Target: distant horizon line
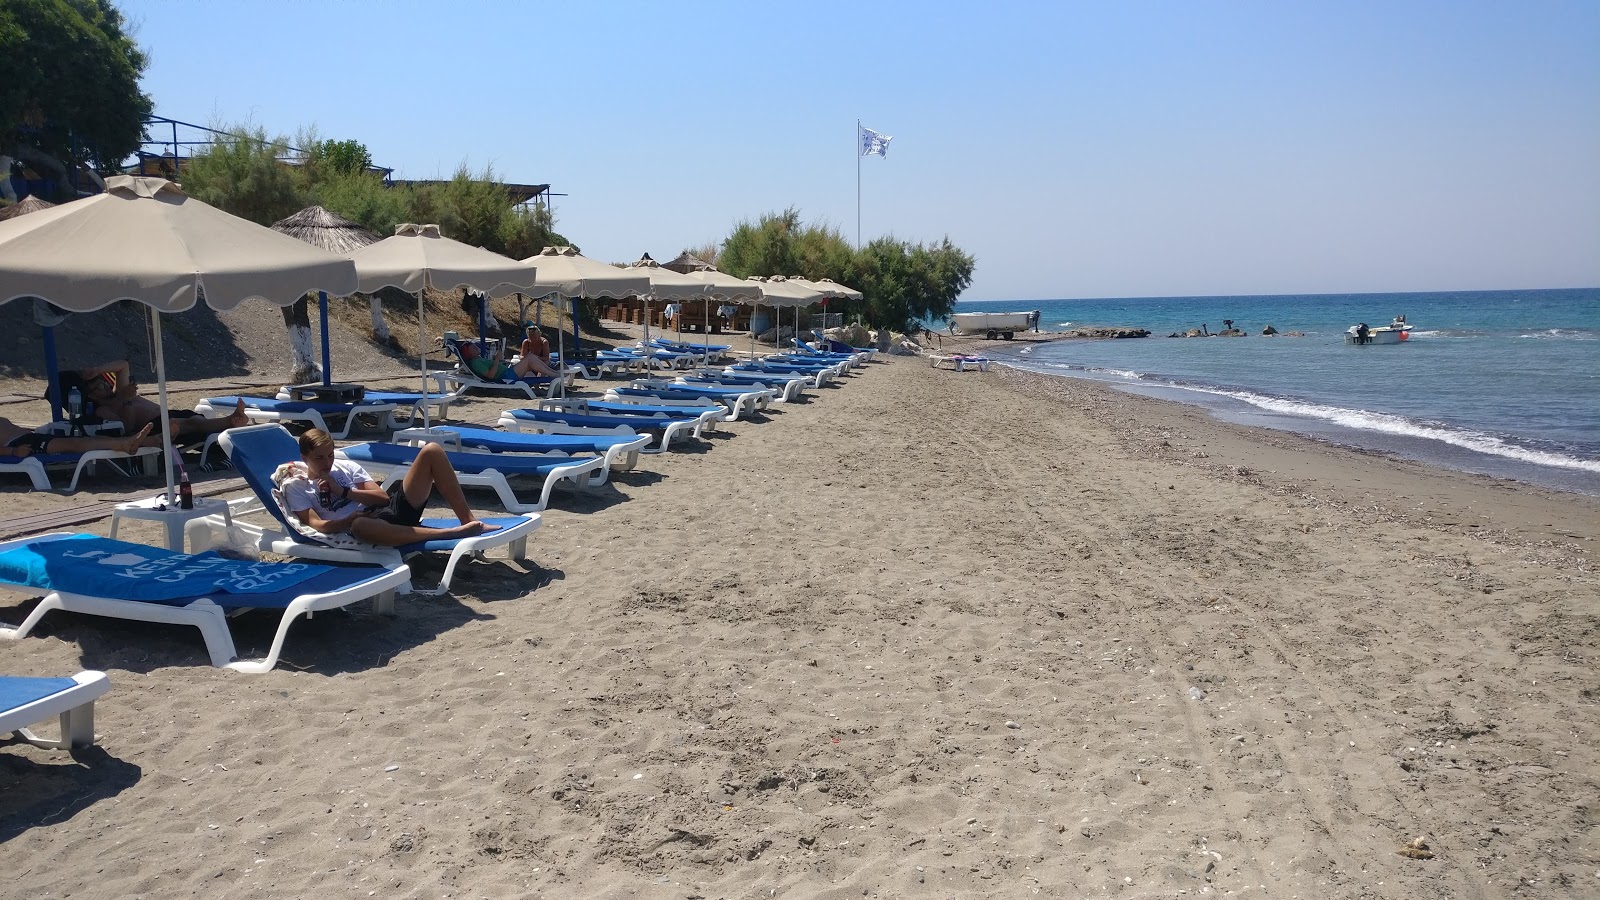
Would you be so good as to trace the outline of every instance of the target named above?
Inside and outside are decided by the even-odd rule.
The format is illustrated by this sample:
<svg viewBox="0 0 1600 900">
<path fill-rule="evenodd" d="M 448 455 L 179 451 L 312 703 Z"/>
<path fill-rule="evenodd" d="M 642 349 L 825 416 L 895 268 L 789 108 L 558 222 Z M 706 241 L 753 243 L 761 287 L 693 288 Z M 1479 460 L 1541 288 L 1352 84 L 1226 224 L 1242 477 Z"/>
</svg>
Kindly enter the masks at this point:
<svg viewBox="0 0 1600 900">
<path fill-rule="evenodd" d="M 1520 291 L 1600 291 L 1600 285 L 1594 286 L 1449 289 L 1391 291 L 1334 291 L 1250 293 L 1144 295 L 1013 298 L 991 300 L 957 299 L 956 303 L 1019 303 L 1068 302 L 1102 300 L 1154 300 L 1320 296 L 1335 297 L 1497 293 Z"/>
</svg>

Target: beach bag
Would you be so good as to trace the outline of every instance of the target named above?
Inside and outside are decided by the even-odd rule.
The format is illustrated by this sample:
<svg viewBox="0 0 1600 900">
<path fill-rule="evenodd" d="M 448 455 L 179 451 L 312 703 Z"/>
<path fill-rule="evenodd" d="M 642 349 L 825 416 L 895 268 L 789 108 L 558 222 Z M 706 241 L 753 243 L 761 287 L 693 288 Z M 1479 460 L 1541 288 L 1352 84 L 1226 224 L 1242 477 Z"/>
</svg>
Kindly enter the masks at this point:
<svg viewBox="0 0 1600 900">
<path fill-rule="evenodd" d="M 273 501 L 276 505 L 285 524 L 303 541 L 339 548 L 352 549 L 369 549 L 375 546 L 362 541 L 347 533 L 325 534 L 300 521 L 286 501 L 286 488 L 298 481 L 310 482 L 308 469 L 303 461 L 291 461 L 281 465 L 274 470 L 271 480 L 273 487 L 271 492 Z"/>
</svg>

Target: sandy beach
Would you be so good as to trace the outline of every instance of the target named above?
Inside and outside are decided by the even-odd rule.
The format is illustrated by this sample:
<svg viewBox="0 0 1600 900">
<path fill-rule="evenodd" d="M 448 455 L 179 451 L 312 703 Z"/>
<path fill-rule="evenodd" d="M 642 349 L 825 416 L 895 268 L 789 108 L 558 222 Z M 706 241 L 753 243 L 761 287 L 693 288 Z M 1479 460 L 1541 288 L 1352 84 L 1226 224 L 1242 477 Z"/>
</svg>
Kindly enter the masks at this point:
<svg viewBox="0 0 1600 900">
<path fill-rule="evenodd" d="M 962 897 L 1565 898 L 1600 894 L 1600 626 L 1593 558 L 1600 535 L 1600 502 L 1218 423 L 1197 410 L 1012 370 L 955 373 L 903 356 L 875 364 L 840 385 L 660 456 L 586 494 L 558 493 L 523 567 L 494 559 L 459 572 L 453 597 L 401 597 L 391 618 L 363 604 L 295 625 L 277 671 L 250 677 L 211 668 L 194 630 L 53 613 L 33 637 L 0 646 L 5 674 L 57 675 L 100 668 L 114 685 L 96 708 L 100 746 L 72 755 L 11 744 L 0 751 L 0 865 L 17 897 L 547 897 L 551 898 Z M 18 516 L 154 489 L 101 479 L 72 497 L 33 493 L 16 477 L 0 481 L 2 501 Z M 232 623 L 243 654 L 260 654 L 272 635 L 268 616 L 245 615 Z M 451 412 L 462 421 L 491 423 L 508 401 L 484 397 Z M 19 623 L 36 600 L 0 594 L 0 623 Z M 0 412 L 30 422 L 43 404 L 13 404 Z M 442 561 L 418 559 L 420 581 L 437 580 Z M 488 512 L 494 495 L 469 493 Z"/>
</svg>

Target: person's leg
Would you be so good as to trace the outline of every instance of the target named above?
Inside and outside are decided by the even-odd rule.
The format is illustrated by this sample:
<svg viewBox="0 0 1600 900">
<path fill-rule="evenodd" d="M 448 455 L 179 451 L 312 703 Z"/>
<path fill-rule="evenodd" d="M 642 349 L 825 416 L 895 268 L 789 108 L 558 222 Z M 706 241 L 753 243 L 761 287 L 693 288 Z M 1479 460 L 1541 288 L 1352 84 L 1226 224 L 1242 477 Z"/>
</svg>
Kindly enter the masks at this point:
<svg viewBox="0 0 1600 900">
<path fill-rule="evenodd" d="M 116 438 L 86 437 L 54 437 L 49 440 L 49 452 L 68 453 L 80 453 L 96 450 L 113 450 L 132 455 L 143 446 L 161 446 L 160 436 L 155 436 L 151 444 L 153 424 L 147 424 L 134 436 Z"/>
<path fill-rule="evenodd" d="M 243 400 L 238 399 L 234 410 L 225 418 L 209 418 L 193 414 L 185 416 L 174 413 L 170 418 L 173 428 L 174 441 L 191 441 L 198 440 L 212 434 L 216 434 L 231 428 L 241 427 L 250 424 Z"/>
<path fill-rule="evenodd" d="M 423 508 L 434 491 L 449 505 L 462 525 L 479 522 L 467 503 L 458 478 L 442 446 L 433 442 L 422 446 L 416 459 L 404 475 L 403 490 L 406 501 L 418 508 Z M 487 526 L 484 530 L 493 530 L 494 526 Z"/>
<path fill-rule="evenodd" d="M 382 546 L 397 546 L 430 540 L 450 540 L 474 536 L 497 528 L 475 520 L 449 528 L 435 528 L 423 526 L 408 526 L 396 524 L 369 517 L 363 517 L 353 522 L 350 533 L 357 539 Z"/>
<path fill-rule="evenodd" d="M 519 380 L 531 374 L 549 377 L 554 377 L 558 374 L 553 368 L 535 356 L 525 355 L 518 361 L 513 370 Z"/>
</svg>

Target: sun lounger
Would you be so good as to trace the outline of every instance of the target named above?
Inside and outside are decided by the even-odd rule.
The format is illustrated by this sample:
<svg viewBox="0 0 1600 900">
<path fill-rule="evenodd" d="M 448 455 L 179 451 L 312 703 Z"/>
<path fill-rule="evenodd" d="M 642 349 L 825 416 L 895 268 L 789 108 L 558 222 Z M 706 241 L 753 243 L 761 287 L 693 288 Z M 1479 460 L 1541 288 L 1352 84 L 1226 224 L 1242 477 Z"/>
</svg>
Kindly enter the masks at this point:
<svg viewBox="0 0 1600 900">
<path fill-rule="evenodd" d="M 246 396 L 225 396 L 204 399 L 195 406 L 195 411 L 209 418 L 225 417 L 232 414 L 240 400 L 244 401 L 246 415 L 253 422 L 269 422 L 299 421 L 327 432 L 336 439 L 347 439 L 359 416 L 370 415 L 383 417 L 380 425 L 391 421 L 397 407 L 392 403 L 377 401 L 368 398 L 352 403 L 337 403 L 321 401 L 298 401 Z M 333 427 L 329 420 L 338 421 L 344 422 L 340 428 Z"/>
<path fill-rule="evenodd" d="M 958 372 L 963 371 L 970 367 L 985 372 L 989 370 L 990 361 L 987 357 L 968 355 L 929 355 L 930 367 L 935 368 L 946 365 Z"/>
<path fill-rule="evenodd" d="M 554 401 L 545 401 L 540 404 L 541 409 L 575 412 L 588 415 L 663 416 L 676 419 L 687 418 L 698 421 L 700 431 L 715 431 L 721 423 L 729 420 L 729 412 L 724 405 L 712 400 L 702 399 L 674 402 L 653 402 L 648 398 L 631 397 L 624 400 L 613 401 L 588 398 L 570 398 Z"/>
<path fill-rule="evenodd" d="M 641 449 L 646 453 L 665 453 L 674 438 L 681 440 L 685 433 L 699 439 L 702 428 L 702 420 L 643 415 L 635 416 L 608 415 L 601 416 L 550 410 L 514 409 L 504 411 L 497 425 L 511 432 L 556 435 L 638 437 L 648 442 L 653 435 L 657 445 L 655 449 Z"/>
<path fill-rule="evenodd" d="M 496 393 L 511 393 L 538 400 L 538 391 L 542 389 L 546 397 L 562 397 L 574 376 L 565 373 L 561 377 L 533 376 L 505 381 L 485 380 L 470 368 L 462 352 L 463 345 L 479 343 L 473 339 L 456 337 L 452 333 L 441 339 L 447 355 L 456 359 L 456 367 L 452 372 L 432 373 L 432 377 L 444 388 L 451 387 L 457 392 L 475 390 Z M 489 342 L 491 355 L 499 353 L 501 342 L 497 339 Z"/>
<path fill-rule="evenodd" d="M 814 385 L 815 379 L 808 376 L 777 373 L 741 372 L 712 369 L 703 369 L 679 375 L 676 381 L 693 386 L 700 385 L 712 387 L 773 390 L 777 402 L 794 402 L 801 398 L 808 384 Z"/>
<path fill-rule="evenodd" d="M 443 418 L 448 416 L 449 405 L 462 397 L 463 391 L 458 390 L 424 395 L 415 392 L 365 391 L 361 398 L 364 403 L 393 404 L 394 410 L 389 414 L 388 427 L 395 429 L 411 427 L 422 413 L 425 404 L 432 417 Z M 283 401 L 292 400 L 289 390 L 286 386 L 279 389 L 276 399 Z"/>
<path fill-rule="evenodd" d="M 111 684 L 103 672 L 84 671 L 70 677 L 30 677 L 0 676 L 0 735 L 15 734 L 31 745 L 46 749 L 74 749 L 92 746 L 96 740 L 94 729 L 94 702 L 109 690 Z M 52 718 L 58 717 L 60 739 L 41 738 L 28 727 Z"/>
<path fill-rule="evenodd" d="M 212 546 L 230 526 L 249 538 L 258 549 L 288 556 L 337 562 L 399 567 L 405 558 L 423 552 L 444 552 L 450 554 L 443 577 L 437 589 L 417 592 L 436 595 L 448 592 L 456 567 L 464 559 L 482 559 L 487 550 L 506 545 L 511 559 L 526 559 L 527 536 L 542 524 L 539 515 L 484 518 L 485 523 L 499 526 L 499 530 L 457 540 L 434 540 L 396 547 L 381 547 L 357 541 L 347 535 L 307 535 L 298 521 L 292 521 L 274 497 L 273 473 L 282 464 L 301 459 L 296 440 L 279 425 L 270 424 L 231 429 L 222 434 L 221 445 L 255 496 L 230 502 L 231 526 L 219 515 L 200 518 L 188 524 L 188 547 Z M 429 518 L 421 522 L 427 527 L 452 527 L 457 521 Z M 252 514 L 264 514 L 273 521 L 269 526 L 240 520 Z M 400 587 L 400 593 L 412 592 L 415 588 L 408 583 Z"/>
<path fill-rule="evenodd" d="M 735 421 L 742 415 L 749 415 L 766 408 L 776 393 L 770 390 L 751 390 L 739 388 L 718 388 L 706 386 L 694 386 L 656 380 L 636 380 L 629 387 L 609 389 L 605 396 L 607 401 L 631 398 L 666 401 L 675 403 L 692 400 L 710 400 L 726 406 L 730 414 L 730 420 Z"/>
<path fill-rule="evenodd" d="M 245 562 L 221 559 L 216 553 L 182 554 L 161 548 L 86 535 L 60 533 L 0 542 L 0 587 L 48 592 L 17 629 L 0 629 L 0 639 L 22 639 L 52 609 L 123 619 L 195 626 L 201 631 L 213 666 L 254 674 L 274 668 L 291 624 L 298 617 L 372 598 L 379 612 L 391 612 L 394 592 L 409 581 L 409 569 L 402 564 L 394 568 L 310 566 L 302 563 Z M 260 660 L 239 661 L 227 622 L 229 613 L 247 609 L 281 610 L 281 619 L 268 654 Z"/>
<path fill-rule="evenodd" d="M 451 452 L 445 451 L 463 486 L 486 487 L 494 490 L 507 512 L 536 512 L 546 509 L 555 485 L 567 480 L 580 490 L 598 481 L 606 462 L 604 458 L 547 457 L 530 454 Z M 371 473 L 399 477 L 415 460 L 419 448 L 389 443 L 374 442 L 346 446 L 335 451 L 337 456 L 359 463 Z M 509 484 L 509 478 L 518 476 L 543 480 L 539 501 L 531 503 L 521 500 Z"/>
<path fill-rule="evenodd" d="M 19 474 L 28 476 L 34 490 L 47 491 L 52 490 L 48 475 L 48 467 L 73 465 L 73 473 L 65 492 L 70 493 L 75 491 L 79 480 L 87 468 L 96 463 L 126 464 L 137 460 L 142 467 L 150 460 L 159 459 L 161 449 L 156 447 L 144 447 L 131 455 L 113 450 L 93 450 L 78 454 L 64 454 L 60 453 L 36 454 L 21 458 L 11 457 L 0 458 L 0 474 Z"/>
<path fill-rule="evenodd" d="M 398 432 L 393 442 L 415 446 L 428 442 L 440 443 L 450 449 L 496 453 L 545 454 L 540 459 L 550 459 L 552 455 L 588 454 L 601 457 L 606 461 L 598 479 L 591 480 L 592 485 L 604 484 L 613 468 L 623 471 L 635 469 L 640 451 L 649 444 L 649 437 L 612 435 L 598 436 L 522 434 L 468 426 L 436 426 L 430 429 L 415 429 Z"/>
</svg>

